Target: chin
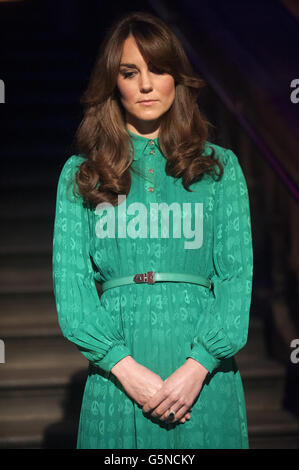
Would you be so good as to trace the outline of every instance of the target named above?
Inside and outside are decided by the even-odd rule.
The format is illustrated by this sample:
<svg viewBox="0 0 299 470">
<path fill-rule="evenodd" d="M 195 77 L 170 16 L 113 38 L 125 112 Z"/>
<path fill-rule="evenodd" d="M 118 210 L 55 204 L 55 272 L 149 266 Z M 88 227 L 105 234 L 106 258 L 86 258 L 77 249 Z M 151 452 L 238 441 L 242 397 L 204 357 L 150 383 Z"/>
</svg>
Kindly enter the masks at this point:
<svg viewBox="0 0 299 470">
<path fill-rule="evenodd" d="M 140 118 L 144 118 L 155 119 L 159 118 L 163 113 L 159 112 L 160 113 L 155 112 L 151 112 L 150 109 L 148 112 L 140 113 L 139 116 Z"/>
</svg>

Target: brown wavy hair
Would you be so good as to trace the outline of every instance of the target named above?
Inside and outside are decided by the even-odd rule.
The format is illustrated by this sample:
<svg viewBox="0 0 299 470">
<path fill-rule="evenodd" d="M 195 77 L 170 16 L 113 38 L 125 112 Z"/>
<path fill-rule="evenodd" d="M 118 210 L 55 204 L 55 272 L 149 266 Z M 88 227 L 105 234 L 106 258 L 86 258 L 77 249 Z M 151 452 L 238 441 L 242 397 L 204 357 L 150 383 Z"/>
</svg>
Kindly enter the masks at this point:
<svg viewBox="0 0 299 470">
<path fill-rule="evenodd" d="M 215 157 L 213 147 L 209 155 L 202 156 L 209 131 L 208 127 L 210 123 L 203 118 L 197 103 L 200 88 L 206 83 L 195 74 L 179 40 L 167 25 L 160 19 L 147 12 L 135 11 L 121 17 L 113 23 L 107 31 L 91 74 L 87 88 L 80 100 L 84 110 L 84 115 L 75 135 L 77 149 L 86 159 L 80 166 L 76 174 L 76 180 L 81 196 L 93 206 L 106 201 L 116 207 L 119 193 L 128 196 L 131 186 L 131 175 L 134 150 L 130 136 L 126 130 L 125 112 L 119 98 L 117 83 L 122 53 L 123 43 L 129 36 L 133 36 L 145 61 L 160 72 L 171 74 L 175 81 L 175 98 L 170 108 L 161 118 L 158 139 L 159 144 L 166 161 L 165 172 L 175 178 L 181 178 L 185 190 L 192 191 L 188 186 L 201 179 L 203 173 L 215 173 L 215 166 L 219 167 L 221 176 L 224 168 Z"/>
</svg>

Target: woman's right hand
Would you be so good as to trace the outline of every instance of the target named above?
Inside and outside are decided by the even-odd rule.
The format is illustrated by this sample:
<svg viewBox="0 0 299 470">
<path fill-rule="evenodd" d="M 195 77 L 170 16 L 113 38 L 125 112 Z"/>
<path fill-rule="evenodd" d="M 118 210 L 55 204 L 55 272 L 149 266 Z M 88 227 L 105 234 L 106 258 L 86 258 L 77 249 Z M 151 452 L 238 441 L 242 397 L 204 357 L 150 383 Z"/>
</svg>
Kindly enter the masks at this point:
<svg viewBox="0 0 299 470">
<path fill-rule="evenodd" d="M 150 370 L 134 360 L 132 356 L 126 356 L 113 366 L 111 373 L 117 378 L 124 388 L 128 395 L 142 407 L 162 386 L 164 382 L 160 376 Z M 183 423 L 190 418 L 190 413 L 188 412 L 181 418 L 180 422 Z"/>
</svg>

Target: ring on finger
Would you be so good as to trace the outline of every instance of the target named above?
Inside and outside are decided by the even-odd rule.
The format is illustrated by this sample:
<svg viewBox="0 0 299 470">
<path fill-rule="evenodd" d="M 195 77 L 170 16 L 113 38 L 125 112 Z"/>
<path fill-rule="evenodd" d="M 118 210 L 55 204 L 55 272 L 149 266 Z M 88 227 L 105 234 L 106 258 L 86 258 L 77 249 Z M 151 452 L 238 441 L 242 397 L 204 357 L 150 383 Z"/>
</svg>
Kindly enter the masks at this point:
<svg viewBox="0 0 299 470">
<path fill-rule="evenodd" d="M 168 411 L 167 419 L 172 420 L 175 418 L 175 412 L 174 410 L 170 408 Z"/>
</svg>

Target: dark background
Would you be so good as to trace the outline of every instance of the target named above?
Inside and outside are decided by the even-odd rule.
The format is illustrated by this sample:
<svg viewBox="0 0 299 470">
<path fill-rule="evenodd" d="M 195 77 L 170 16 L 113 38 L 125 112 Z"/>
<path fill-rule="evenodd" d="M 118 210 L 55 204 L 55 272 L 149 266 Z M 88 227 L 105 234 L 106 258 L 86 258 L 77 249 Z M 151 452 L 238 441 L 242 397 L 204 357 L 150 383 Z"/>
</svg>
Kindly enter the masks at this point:
<svg viewBox="0 0 299 470">
<path fill-rule="evenodd" d="M 198 101 L 201 110 L 213 126 L 209 141 L 233 150 L 237 154 L 247 182 L 250 198 L 254 251 L 254 279 L 248 343 L 236 357 L 242 376 L 246 398 L 250 448 L 299 449 L 299 351 L 292 356 L 291 342 L 299 337 L 298 305 L 299 267 L 298 231 L 299 227 L 298 201 L 299 163 L 298 155 L 299 103 L 291 101 L 291 80 L 298 79 L 299 9 L 297 1 L 201 0 L 132 2 L 82 1 L 77 0 L 25 1 L 0 2 L 0 77 L 5 83 L 5 103 L 0 104 L 1 131 L 0 148 L 1 163 L 0 182 L 0 337 L 5 343 L 5 363 L 0 365 L 0 448 L 74 448 L 87 363 L 73 345 L 64 340 L 58 327 L 51 272 L 52 241 L 57 180 L 64 162 L 75 152 L 74 134 L 83 116 L 79 100 L 86 87 L 102 39 L 111 22 L 123 13 L 141 9 L 158 15 L 171 26 L 181 41 L 195 69 L 207 83 Z"/>
</svg>

